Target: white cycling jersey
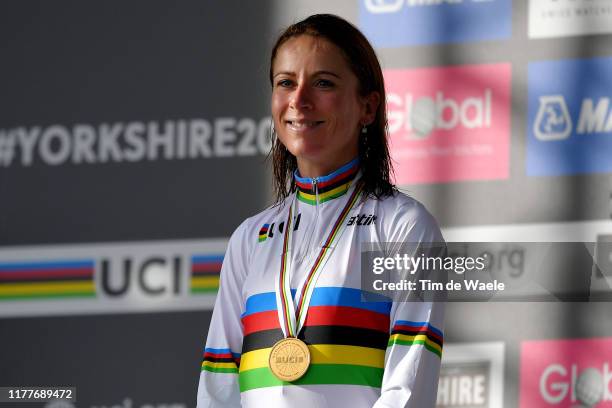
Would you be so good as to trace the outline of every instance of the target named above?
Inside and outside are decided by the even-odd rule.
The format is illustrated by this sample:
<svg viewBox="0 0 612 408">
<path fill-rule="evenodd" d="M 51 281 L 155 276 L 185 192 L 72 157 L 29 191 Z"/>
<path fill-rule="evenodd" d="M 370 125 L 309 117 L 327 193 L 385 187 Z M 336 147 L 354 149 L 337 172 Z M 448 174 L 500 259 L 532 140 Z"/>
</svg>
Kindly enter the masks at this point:
<svg viewBox="0 0 612 408">
<path fill-rule="evenodd" d="M 299 337 L 309 346 L 312 363 L 303 377 L 292 383 L 283 383 L 274 376 L 268 367 L 269 349 L 283 337 L 278 315 L 275 285 L 280 271 L 283 231 L 292 199 L 297 198 L 293 224 L 292 255 L 290 278 L 293 293 L 303 283 L 334 223 L 347 202 L 359 179 L 358 162 L 354 160 L 331 174 L 317 179 L 295 178 L 297 190 L 280 205 L 272 207 L 244 221 L 232 235 L 222 266 L 219 290 L 205 347 L 197 399 L 197 408 L 212 407 L 401 407 L 426 408 L 435 406 L 442 345 L 443 303 L 423 302 L 364 301 L 361 295 L 361 244 L 371 242 L 443 242 L 437 222 L 419 202 L 400 193 L 381 199 L 368 198 L 357 202 L 345 220 L 345 225 L 318 278 Z"/>
</svg>

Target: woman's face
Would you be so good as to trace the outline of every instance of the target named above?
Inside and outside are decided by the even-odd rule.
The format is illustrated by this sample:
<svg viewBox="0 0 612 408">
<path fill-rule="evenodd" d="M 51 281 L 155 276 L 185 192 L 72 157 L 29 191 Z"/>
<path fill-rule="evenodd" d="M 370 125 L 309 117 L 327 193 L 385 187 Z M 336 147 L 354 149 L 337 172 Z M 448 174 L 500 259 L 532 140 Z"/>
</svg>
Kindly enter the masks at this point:
<svg viewBox="0 0 612 408">
<path fill-rule="evenodd" d="M 300 175 L 307 177 L 314 177 L 327 174 L 345 164 L 358 155 L 358 136 L 363 125 L 371 123 L 374 119 L 378 101 L 376 92 L 367 97 L 361 97 L 358 92 L 358 81 L 345 59 L 341 50 L 329 41 L 308 35 L 302 35 L 288 40 L 278 49 L 273 65 L 273 86 L 271 108 L 276 131 L 281 142 L 297 159 Z"/>
</svg>

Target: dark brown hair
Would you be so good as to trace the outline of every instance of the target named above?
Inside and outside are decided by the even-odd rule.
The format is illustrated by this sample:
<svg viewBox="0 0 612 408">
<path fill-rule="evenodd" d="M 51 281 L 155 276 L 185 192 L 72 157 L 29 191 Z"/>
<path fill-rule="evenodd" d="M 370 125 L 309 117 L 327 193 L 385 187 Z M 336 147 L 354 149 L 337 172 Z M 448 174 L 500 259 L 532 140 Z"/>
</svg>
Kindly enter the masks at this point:
<svg viewBox="0 0 612 408">
<path fill-rule="evenodd" d="M 390 180 L 392 168 L 387 141 L 387 123 L 384 81 L 380 65 L 374 50 L 364 35 L 350 23 L 340 17 L 329 14 L 316 14 L 288 27 L 279 37 L 272 49 L 269 74 L 271 86 L 273 82 L 273 64 L 279 48 L 289 39 L 303 35 L 309 35 L 327 40 L 342 50 L 350 68 L 357 78 L 359 86 L 358 92 L 362 96 L 366 96 L 373 92 L 378 92 L 380 99 L 374 120 L 367 128 L 367 133 L 361 133 L 359 137 L 359 153 L 364 191 L 367 195 L 379 198 L 392 194 L 395 189 Z M 270 154 L 273 163 L 274 185 L 277 201 L 280 202 L 296 189 L 292 182 L 293 173 L 297 168 L 297 160 L 276 137 L 273 141 L 273 145 Z"/>
</svg>

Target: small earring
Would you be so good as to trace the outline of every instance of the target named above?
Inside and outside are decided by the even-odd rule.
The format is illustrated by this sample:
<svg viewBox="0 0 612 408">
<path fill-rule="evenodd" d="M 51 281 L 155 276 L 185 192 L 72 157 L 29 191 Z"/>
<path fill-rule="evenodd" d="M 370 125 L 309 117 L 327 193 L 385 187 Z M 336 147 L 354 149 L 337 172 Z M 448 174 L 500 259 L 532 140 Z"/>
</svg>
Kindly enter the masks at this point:
<svg viewBox="0 0 612 408">
<path fill-rule="evenodd" d="M 367 126 L 365 125 L 363 125 L 361 132 L 363 134 L 367 134 L 368 130 L 367 131 Z"/>
</svg>

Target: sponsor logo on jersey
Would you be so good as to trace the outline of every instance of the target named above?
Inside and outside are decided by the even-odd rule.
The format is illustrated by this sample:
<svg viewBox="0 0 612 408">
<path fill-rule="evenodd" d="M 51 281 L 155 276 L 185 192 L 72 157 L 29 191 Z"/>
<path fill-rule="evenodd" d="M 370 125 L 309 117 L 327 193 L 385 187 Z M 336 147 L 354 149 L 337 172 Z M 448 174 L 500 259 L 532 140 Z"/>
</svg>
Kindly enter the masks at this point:
<svg viewBox="0 0 612 408">
<path fill-rule="evenodd" d="M 527 174 L 532 175 L 552 175 L 606 172 L 612 171 L 612 88 L 612 58 L 599 58 L 595 59 L 535 62 L 529 65 L 528 131 L 527 156 Z"/>
<path fill-rule="evenodd" d="M 608 33 L 612 33 L 612 3 L 608 0 L 529 0 L 529 38 L 544 38 Z"/>
<path fill-rule="evenodd" d="M 395 162 L 396 177 L 399 184 L 445 182 L 462 180 L 503 179 L 508 177 L 509 156 L 510 88 L 511 68 L 509 63 L 396 70 L 384 70 L 387 87 L 389 128 L 391 137 L 391 154 Z"/>
<path fill-rule="evenodd" d="M 520 408 L 541 407 L 568 408 L 578 406 L 596 406 L 600 408 L 607 408 L 612 407 L 612 338 L 608 338 L 529 341 L 523 342 L 521 348 L 520 385 Z"/>
<path fill-rule="evenodd" d="M 376 221 L 377 217 L 373 214 L 357 214 L 357 215 L 350 217 L 346 225 L 349 226 L 365 226 L 369 225 L 376 224 Z"/>
<path fill-rule="evenodd" d="M 490 40 L 509 38 L 511 33 L 511 0 L 359 0 L 360 27 L 376 47 L 399 47 L 409 45 L 415 45 Z"/>
</svg>

